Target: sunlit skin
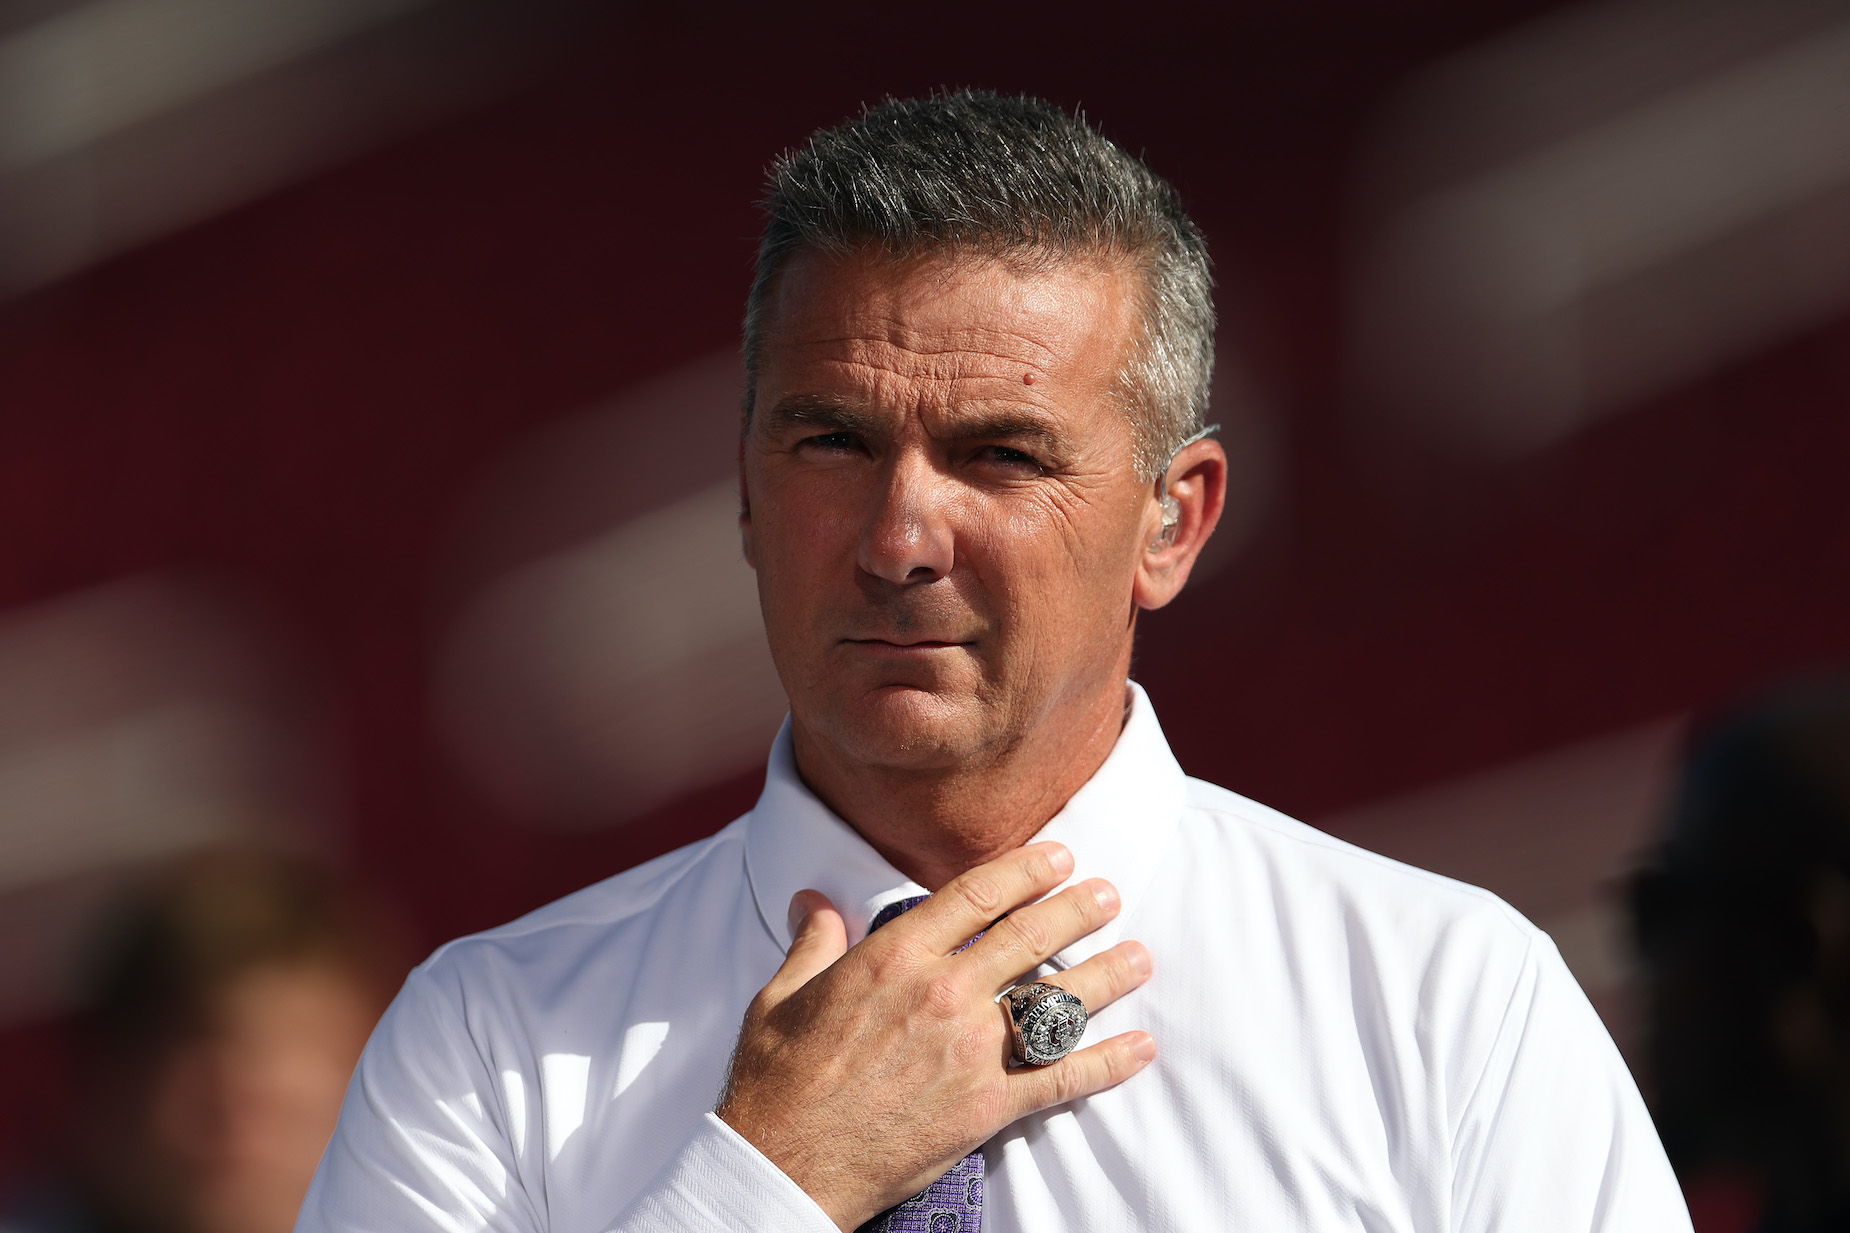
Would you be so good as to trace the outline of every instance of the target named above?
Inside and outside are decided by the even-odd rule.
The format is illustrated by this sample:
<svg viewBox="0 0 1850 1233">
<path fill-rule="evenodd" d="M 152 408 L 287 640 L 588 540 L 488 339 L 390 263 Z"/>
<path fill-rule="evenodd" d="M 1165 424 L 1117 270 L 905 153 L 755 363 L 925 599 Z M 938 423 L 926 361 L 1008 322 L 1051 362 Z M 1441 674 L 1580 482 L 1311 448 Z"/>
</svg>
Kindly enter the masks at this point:
<svg viewBox="0 0 1850 1233">
<path fill-rule="evenodd" d="M 1137 336 L 1135 271 L 1105 259 L 1023 263 L 941 256 L 898 261 L 873 251 L 831 256 L 808 251 L 788 263 L 773 292 L 750 421 L 741 447 L 745 555 L 755 568 L 770 646 L 791 702 L 795 757 L 806 783 L 897 867 L 929 889 L 1028 840 L 1105 761 L 1122 725 L 1136 614 L 1172 600 L 1221 512 L 1226 458 L 1211 440 L 1190 445 L 1169 468 L 1169 490 L 1182 504 L 1183 520 L 1168 548 L 1150 550 L 1162 522 L 1154 485 L 1135 474 L 1132 427 L 1117 380 Z"/>
</svg>

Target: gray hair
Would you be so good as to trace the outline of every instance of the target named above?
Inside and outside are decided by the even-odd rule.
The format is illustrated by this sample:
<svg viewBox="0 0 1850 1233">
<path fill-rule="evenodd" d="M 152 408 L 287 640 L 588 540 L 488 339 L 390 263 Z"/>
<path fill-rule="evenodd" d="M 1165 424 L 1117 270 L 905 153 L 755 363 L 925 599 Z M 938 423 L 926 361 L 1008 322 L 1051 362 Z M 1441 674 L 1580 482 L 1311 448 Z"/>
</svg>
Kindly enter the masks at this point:
<svg viewBox="0 0 1850 1233">
<path fill-rule="evenodd" d="M 1038 99 L 962 90 L 926 99 L 888 100 L 841 126 L 817 132 L 805 147 L 779 158 L 770 170 L 764 208 L 767 216 L 745 319 L 746 413 L 753 405 L 769 297 L 786 262 L 804 248 L 837 254 L 872 245 L 897 258 L 947 251 L 1014 259 L 1099 257 L 1130 262 L 1143 276 L 1141 316 L 1143 336 L 1119 378 L 1119 394 L 1132 418 L 1135 468 L 1145 480 L 1155 480 L 1177 449 L 1203 426 L 1213 366 L 1215 317 L 1207 245 L 1169 184 L 1078 117 Z"/>
</svg>

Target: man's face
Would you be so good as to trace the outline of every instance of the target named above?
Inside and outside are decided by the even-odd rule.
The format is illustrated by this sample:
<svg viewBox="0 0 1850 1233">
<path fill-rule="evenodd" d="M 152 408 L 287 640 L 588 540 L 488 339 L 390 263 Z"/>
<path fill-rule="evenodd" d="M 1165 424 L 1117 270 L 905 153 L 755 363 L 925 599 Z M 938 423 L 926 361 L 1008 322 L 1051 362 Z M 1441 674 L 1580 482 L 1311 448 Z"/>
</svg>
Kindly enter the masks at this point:
<svg viewBox="0 0 1850 1233">
<path fill-rule="evenodd" d="M 1006 756 L 1045 723 L 1087 722 L 1121 699 L 1133 628 L 1133 578 L 1156 521 L 1152 487 L 1133 472 L 1131 426 L 1116 394 L 1117 377 L 1135 338 L 1134 275 L 1087 261 L 1023 271 L 1000 262 L 938 257 L 898 262 L 870 252 L 837 257 L 805 252 L 785 266 L 770 303 L 754 407 L 742 451 L 745 549 L 755 568 L 768 637 L 802 740 L 818 740 L 861 765 L 901 769 L 974 768 Z"/>
</svg>

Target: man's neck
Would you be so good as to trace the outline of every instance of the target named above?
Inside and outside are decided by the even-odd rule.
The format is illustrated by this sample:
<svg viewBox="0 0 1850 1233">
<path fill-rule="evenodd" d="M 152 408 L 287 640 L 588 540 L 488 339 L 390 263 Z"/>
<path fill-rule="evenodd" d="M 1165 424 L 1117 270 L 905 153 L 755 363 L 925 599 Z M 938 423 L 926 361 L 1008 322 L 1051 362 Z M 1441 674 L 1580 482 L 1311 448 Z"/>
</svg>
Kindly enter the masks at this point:
<svg viewBox="0 0 1850 1233">
<path fill-rule="evenodd" d="M 869 842 L 889 864 L 932 892 L 964 871 L 1028 842 L 1098 770 L 1114 747 L 1128 713 L 1128 695 L 1122 688 L 1060 723 L 1045 723 L 1005 753 L 973 767 L 921 770 L 868 766 L 840 757 L 824 745 L 808 739 L 799 725 L 793 734 L 798 771 L 812 791 Z"/>
</svg>

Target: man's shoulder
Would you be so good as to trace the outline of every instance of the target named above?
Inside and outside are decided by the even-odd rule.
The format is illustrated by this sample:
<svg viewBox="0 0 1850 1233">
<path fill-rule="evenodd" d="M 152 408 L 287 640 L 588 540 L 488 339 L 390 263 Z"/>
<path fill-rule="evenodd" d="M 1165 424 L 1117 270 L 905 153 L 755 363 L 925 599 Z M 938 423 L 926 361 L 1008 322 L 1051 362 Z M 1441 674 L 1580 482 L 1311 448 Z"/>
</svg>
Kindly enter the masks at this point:
<svg viewBox="0 0 1850 1233">
<path fill-rule="evenodd" d="M 420 966 L 425 972 L 454 971 L 510 960 L 518 964 L 533 962 L 541 953 L 556 957 L 570 950 L 574 936 L 590 942 L 635 924 L 647 928 L 649 919 L 676 898 L 706 900 L 744 890 L 743 837 L 746 814 L 710 836 L 596 882 L 504 924 L 455 939 L 442 945 Z"/>
<path fill-rule="evenodd" d="M 1282 1007 L 1319 1005 L 1323 1024 L 1349 1024 L 1349 1032 L 1318 1037 L 1336 1049 L 1389 1047 L 1439 1059 L 1460 1084 L 1482 1071 L 1498 1041 L 1520 1028 L 1539 981 L 1570 980 L 1549 937 L 1492 892 L 1370 852 L 1224 789 L 1191 780 L 1184 834 L 1184 873 L 1193 900 L 1215 899 L 1197 910 L 1214 922 L 1197 946 L 1223 950 L 1223 961 L 1273 975 L 1269 986 Z"/>
<path fill-rule="evenodd" d="M 1218 785 L 1191 778 L 1188 782 L 1188 808 L 1195 821 L 1220 842 L 1238 845 L 1247 875 L 1265 878 L 1284 892 L 1279 904 L 1284 910 L 1331 911 L 1359 924 L 1374 921 L 1399 931 L 1424 934 L 1421 925 L 1447 933 L 1463 928 L 1514 957 L 1527 953 L 1541 933 L 1532 923 L 1491 891 L 1384 856 L 1341 839 Z"/>
</svg>

